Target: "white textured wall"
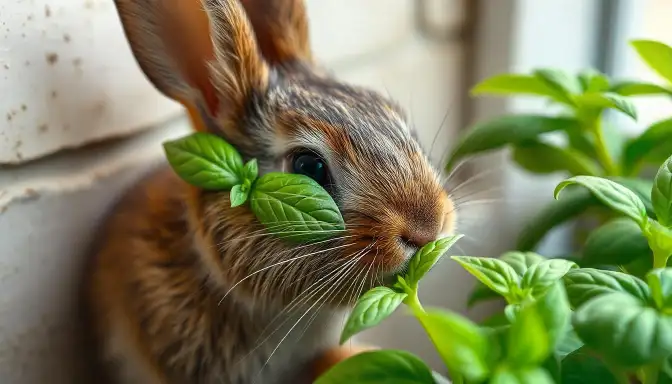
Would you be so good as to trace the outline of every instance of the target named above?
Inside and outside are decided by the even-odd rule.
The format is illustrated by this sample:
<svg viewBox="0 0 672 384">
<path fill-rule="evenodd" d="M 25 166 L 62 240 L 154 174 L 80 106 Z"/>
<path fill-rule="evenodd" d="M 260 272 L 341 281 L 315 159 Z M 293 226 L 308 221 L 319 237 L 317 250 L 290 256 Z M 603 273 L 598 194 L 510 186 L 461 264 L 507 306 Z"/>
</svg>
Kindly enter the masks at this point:
<svg viewBox="0 0 672 384">
<path fill-rule="evenodd" d="M 77 377 L 76 324 L 73 319 L 75 293 L 88 246 L 99 222 L 119 194 L 162 157 L 160 141 L 188 131 L 178 106 L 155 91 L 138 69 L 125 40 L 111 0 L 0 0 L 0 382 L 4 384 L 74 383 Z M 450 113 L 437 145 L 437 156 L 441 155 L 458 118 L 459 102 L 457 91 L 459 48 L 456 44 L 438 44 L 419 39 L 414 28 L 412 0 L 308 0 L 316 55 L 346 79 L 388 92 L 411 110 L 424 142 L 429 144 L 445 113 Z M 428 300 L 435 305 L 462 306 L 465 289 L 455 289 L 466 282 L 464 274 L 447 280 L 438 277 L 427 292 Z M 388 346 L 400 332 L 393 320 L 367 337 Z M 425 354 L 430 350 L 417 332 L 404 340 L 409 348 Z M 434 0 L 448 6 L 459 4 L 459 0 Z"/>
</svg>

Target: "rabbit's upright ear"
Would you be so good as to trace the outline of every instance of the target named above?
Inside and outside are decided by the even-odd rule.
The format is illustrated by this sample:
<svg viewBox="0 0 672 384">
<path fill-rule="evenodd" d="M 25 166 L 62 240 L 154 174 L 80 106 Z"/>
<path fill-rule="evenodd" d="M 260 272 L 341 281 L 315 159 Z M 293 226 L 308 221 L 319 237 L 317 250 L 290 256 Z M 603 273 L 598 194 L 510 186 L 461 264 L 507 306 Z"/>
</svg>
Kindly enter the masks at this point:
<svg viewBox="0 0 672 384">
<path fill-rule="evenodd" d="M 310 46 L 308 18 L 303 0 L 240 0 L 244 7 L 251 22 L 261 51 L 267 61 L 276 65 L 286 62 L 300 60 L 310 62 L 312 57 Z"/>
<path fill-rule="evenodd" d="M 168 96 L 184 104 L 193 114 L 194 110 L 208 115 L 228 127 L 244 112 L 246 100 L 255 92 L 264 92 L 268 81 L 268 68 L 259 52 L 253 31 L 243 9 L 237 0 L 115 0 L 121 21 L 135 57 L 143 71 L 158 89 Z"/>
</svg>

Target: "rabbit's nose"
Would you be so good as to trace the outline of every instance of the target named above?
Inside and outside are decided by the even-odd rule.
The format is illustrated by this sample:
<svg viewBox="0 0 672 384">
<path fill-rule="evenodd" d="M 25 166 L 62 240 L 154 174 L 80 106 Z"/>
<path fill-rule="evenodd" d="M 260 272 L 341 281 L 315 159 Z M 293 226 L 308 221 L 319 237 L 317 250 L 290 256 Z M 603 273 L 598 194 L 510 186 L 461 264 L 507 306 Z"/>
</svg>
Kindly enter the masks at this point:
<svg viewBox="0 0 672 384">
<path fill-rule="evenodd" d="M 419 249 L 425 245 L 435 240 L 437 236 L 437 231 L 432 230 L 424 228 L 417 228 L 408 230 L 400 237 L 402 242 L 408 246 L 413 247 Z"/>
</svg>

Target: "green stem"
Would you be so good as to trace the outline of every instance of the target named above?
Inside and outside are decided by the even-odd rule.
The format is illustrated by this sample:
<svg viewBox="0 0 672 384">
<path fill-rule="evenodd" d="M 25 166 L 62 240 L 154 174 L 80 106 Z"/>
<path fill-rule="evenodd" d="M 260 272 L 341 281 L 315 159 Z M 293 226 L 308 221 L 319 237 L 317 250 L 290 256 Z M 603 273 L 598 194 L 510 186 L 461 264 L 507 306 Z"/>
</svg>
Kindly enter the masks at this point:
<svg viewBox="0 0 672 384">
<path fill-rule="evenodd" d="M 606 145 L 606 141 L 604 136 L 604 132 L 601 126 L 601 121 L 599 117 L 595 119 L 594 124 L 591 124 L 591 130 L 595 137 L 597 155 L 600 161 L 604 167 L 606 172 L 607 176 L 614 176 L 618 175 L 618 169 L 611 156 Z"/>
<path fill-rule="evenodd" d="M 418 293 L 417 288 L 414 292 L 409 292 L 407 297 L 404 301 L 407 306 L 408 306 L 415 312 L 425 313 L 425 311 L 420 302 L 418 297 Z"/>
<path fill-rule="evenodd" d="M 654 248 L 653 253 L 653 268 L 656 269 L 661 268 L 665 268 L 667 265 L 667 261 L 668 257 L 667 252 L 663 252 L 659 251 L 657 252 Z"/>
</svg>

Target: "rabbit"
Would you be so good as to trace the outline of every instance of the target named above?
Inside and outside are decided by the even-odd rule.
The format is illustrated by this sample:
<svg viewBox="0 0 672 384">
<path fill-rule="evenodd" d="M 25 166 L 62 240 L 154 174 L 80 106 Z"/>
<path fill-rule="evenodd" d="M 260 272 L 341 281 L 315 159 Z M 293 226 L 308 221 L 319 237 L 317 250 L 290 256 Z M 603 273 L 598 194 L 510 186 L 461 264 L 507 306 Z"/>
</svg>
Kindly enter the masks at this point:
<svg viewBox="0 0 672 384">
<path fill-rule="evenodd" d="M 271 172 L 299 173 L 312 178 L 328 191 L 342 211 L 346 229 L 342 235 L 315 243 L 295 245 L 274 235 L 282 231 L 263 227 L 247 206 L 231 208 L 228 191 L 203 190 L 187 184 L 165 163 L 152 170 L 120 198 L 104 222 L 85 282 L 86 307 L 97 359 L 111 383 L 226 383 L 310 383 L 336 363 L 375 346 L 338 344 L 344 320 L 360 294 L 376 285 L 389 283 L 396 273 L 404 271 L 411 256 L 423 245 L 454 232 L 455 209 L 438 171 L 432 167 L 400 105 L 373 90 L 340 82 L 318 64 L 311 54 L 306 8 L 301 0 L 114 0 L 133 54 L 142 70 L 158 90 L 184 106 L 196 131 L 212 133 L 225 139 L 239 150 L 244 160 L 257 159 L 260 174 Z"/>
</svg>

